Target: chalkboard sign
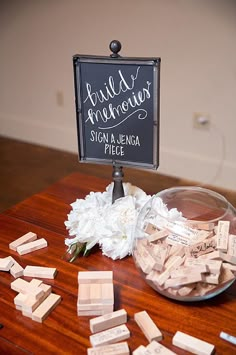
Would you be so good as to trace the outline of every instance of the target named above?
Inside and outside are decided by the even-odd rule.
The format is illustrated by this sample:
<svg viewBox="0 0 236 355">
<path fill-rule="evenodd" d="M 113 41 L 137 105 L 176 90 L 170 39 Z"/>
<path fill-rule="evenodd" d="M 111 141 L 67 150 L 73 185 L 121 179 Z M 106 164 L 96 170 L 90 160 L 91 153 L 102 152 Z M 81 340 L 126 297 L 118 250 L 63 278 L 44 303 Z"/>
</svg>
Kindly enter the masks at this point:
<svg viewBox="0 0 236 355">
<path fill-rule="evenodd" d="M 159 104 L 160 58 L 126 58 L 120 57 L 116 58 L 96 56 L 77 55 L 73 57 L 77 122 L 80 162 L 88 162 L 128 166 L 132 165 L 156 169 L 159 163 Z"/>
</svg>

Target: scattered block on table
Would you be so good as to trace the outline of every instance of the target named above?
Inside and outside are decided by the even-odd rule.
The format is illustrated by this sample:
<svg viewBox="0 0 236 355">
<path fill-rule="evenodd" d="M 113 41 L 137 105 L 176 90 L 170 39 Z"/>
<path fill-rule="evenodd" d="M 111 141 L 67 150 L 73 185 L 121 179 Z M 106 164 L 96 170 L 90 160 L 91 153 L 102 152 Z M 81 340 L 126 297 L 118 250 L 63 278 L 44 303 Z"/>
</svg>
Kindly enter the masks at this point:
<svg viewBox="0 0 236 355">
<path fill-rule="evenodd" d="M 167 348 L 163 345 L 154 340 L 149 344 L 146 346 L 146 350 L 151 352 L 149 353 L 151 354 L 170 355 L 177 355 L 177 354 Z M 148 355 L 148 352 L 147 353 Z"/>
<path fill-rule="evenodd" d="M 17 292 L 25 294 L 29 294 L 33 296 L 37 299 L 39 299 L 44 293 L 44 291 L 39 287 L 37 287 L 24 280 L 20 278 L 18 278 L 12 282 L 11 285 L 11 289 L 15 290 Z"/>
<path fill-rule="evenodd" d="M 53 293 L 51 293 L 36 309 L 32 314 L 32 319 L 35 321 L 42 323 L 43 321 L 50 313 L 60 302 L 61 300 L 61 296 Z"/>
<path fill-rule="evenodd" d="M 78 304 L 90 304 L 90 284 L 79 284 L 79 291 Z"/>
<path fill-rule="evenodd" d="M 140 311 L 142 312 L 135 313 L 134 318 L 136 322 L 150 343 L 152 340 L 156 340 L 159 341 L 163 339 L 162 334 L 151 318 L 146 311 Z"/>
<path fill-rule="evenodd" d="M 119 343 L 111 344 L 94 348 L 88 348 L 87 351 L 87 355 L 128 355 L 130 354 L 129 347 L 127 343 L 128 342 L 121 342 Z"/>
<path fill-rule="evenodd" d="M 45 278 L 50 279 L 54 279 L 58 269 L 50 267 L 32 266 L 29 266 L 29 265 L 25 267 L 24 272 L 24 276 L 33 277 Z"/>
<path fill-rule="evenodd" d="M 90 329 L 92 333 L 96 333 L 122 324 L 127 322 L 127 312 L 123 309 L 121 309 L 105 315 L 103 316 L 98 317 L 90 319 Z"/>
<path fill-rule="evenodd" d="M 14 263 L 13 258 L 12 259 L 9 255 L 8 257 L 2 258 L 0 258 L 0 271 L 9 271 L 11 267 L 12 267 Z"/>
<path fill-rule="evenodd" d="M 230 222 L 228 221 L 219 221 L 216 235 L 217 245 L 217 249 L 219 249 L 223 251 L 227 251 L 228 247 L 228 243 L 229 231 Z"/>
<path fill-rule="evenodd" d="M 92 346 L 95 347 L 118 342 L 129 338 L 130 334 L 129 330 L 125 324 L 123 324 L 116 327 L 94 334 L 90 336 L 90 341 Z"/>
<path fill-rule="evenodd" d="M 111 271 L 82 271 L 78 273 L 78 280 L 79 284 L 86 283 L 90 283 L 88 284 L 95 283 L 112 283 L 113 281 L 113 272 Z"/>
<path fill-rule="evenodd" d="M 147 348 L 143 345 L 139 345 L 141 346 L 137 346 L 139 347 L 135 349 L 132 353 L 132 355 L 145 355 L 146 349 Z"/>
<path fill-rule="evenodd" d="M 235 345 L 236 345 L 236 337 L 228 334 L 222 331 L 220 333 L 220 338 L 221 338 Z"/>
<path fill-rule="evenodd" d="M 16 251 L 19 246 L 29 242 L 33 241 L 37 239 L 37 235 L 36 234 L 32 232 L 29 232 L 19 238 L 10 243 L 9 246 L 10 249 Z"/>
<path fill-rule="evenodd" d="M 43 238 L 30 242 L 22 245 L 21 245 L 17 247 L 17 252 L 21 255 L 22 255 L 41 249 L 47 247 L 47 241 Z"/>
<path fill-rule="evenodd" d="M 178 330 L 172 339 L 172 341 L 173 345 L 177 346 L 183 349 L 191 352 L 198 355 L 209 355 L 213 353 L 214 349 L 214 345 L 211 344 L 202 340 L 179 331 Z"/>
<path fill-rule="evenodd" d="M 10 269 L 10 272 L 13 277 L 16 278 L 23 276 L 23 273 L 24 269 L 18 262 L 17 263 L 15 259 L 11 257 L 11 258 L 13 262 L 13 264 Z"/>
</svg>

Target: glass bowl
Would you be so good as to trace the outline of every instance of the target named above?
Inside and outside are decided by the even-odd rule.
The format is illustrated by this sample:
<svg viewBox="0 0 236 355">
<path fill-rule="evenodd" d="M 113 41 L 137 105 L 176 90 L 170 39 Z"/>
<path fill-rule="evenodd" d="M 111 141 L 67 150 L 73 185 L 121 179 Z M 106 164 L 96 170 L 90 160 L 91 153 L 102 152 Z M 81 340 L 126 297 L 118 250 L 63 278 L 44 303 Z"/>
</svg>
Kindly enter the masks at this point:
<svg viewBox="0 0 236 355">
<path fill-rule="evenodd" d="M 227 289 L 235 281 L 236 275 L 236 210 L 223 196 L 211 190 L 199 187 L 189 186 L 182 186 L 164 190 L 151 197 L 139 212 L 135 229 L 133 256 L 136 265 L 146 282 L 159 293 L 169 298 L 187 302 L 204 300 L 214 297 Z"/>
</svg>

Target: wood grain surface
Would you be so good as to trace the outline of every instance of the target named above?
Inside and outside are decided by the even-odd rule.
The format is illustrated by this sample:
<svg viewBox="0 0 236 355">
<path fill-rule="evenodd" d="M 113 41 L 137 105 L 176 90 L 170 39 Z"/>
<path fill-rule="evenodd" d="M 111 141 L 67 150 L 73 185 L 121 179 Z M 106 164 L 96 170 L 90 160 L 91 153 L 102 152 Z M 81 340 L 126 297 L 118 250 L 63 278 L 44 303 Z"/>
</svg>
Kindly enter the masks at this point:
<svg viewBox="0 0 236 355">
<path fill-rule="evenodd" d="M 190 334 L 215 345 L 217 354 L 236 354 L 236 346 L 219 338 L 220 331 L 236 336 L 236 292 L 235 283 L 223 293 L 210 300 L 191 303 L 173 301 L 158 294 L 143 280 L 135 266 L 132 257 L 114 261 L 104 256 L 98 248 L 87 257 L 81 257 L 72 264 L 61 258 L 65 251 L 64 239 L 67 235 L 64 223 L 71 208 L 70 204 L 78 198 L 83 198 L 91 191 L 103 191 L 110 181 L 105 179 L 79 173 L 75 173 L 63 179 L 42 192 L 37 194 L 14 206 L 0 215 L 0 258 L 11 256 L 24 267 L 30 265 L 57 267 L 58 273 L 54 280 L 46 280 L 45 283 L 52 285 L 53 291 L 62 296 L 62 301 L 42 324 L 35 322 L 21 314 L 21 312 L 15 309 L 13 300 L 16 294 L 10 287 L 10 283 L 15 279 L 7 272 L 0 272 L 0 323 L 4 325 L 0 332 L 0 354 L 86 354 L 87 348 L 91 346 L 89 340 L 90 333 L 88 316 L 77 316 L 77 308 L 78 286 L 77 276 L 79 271 L 92 270 L 112 270 L 114 274 L 115 310 L 123 308 L 128 312 L 127 326 L 131 332 L 131 336 L 128 341 L 131 352 L 142 344 L 147 346 L 147 340 L 134 321 L 134 313 L 146 310 L 163 334 L 162 344 L 178 354 L 190 354 L 172 345 L 171 340 L 177 330 Z M 48 242 L 48 247 L 22 256 L 9 249 L 8 244 L 29 231 L 37 233 L 38 237 L 44 237 Z M 151 187 L 149 192 L 155 192 Z"/>
</svg>

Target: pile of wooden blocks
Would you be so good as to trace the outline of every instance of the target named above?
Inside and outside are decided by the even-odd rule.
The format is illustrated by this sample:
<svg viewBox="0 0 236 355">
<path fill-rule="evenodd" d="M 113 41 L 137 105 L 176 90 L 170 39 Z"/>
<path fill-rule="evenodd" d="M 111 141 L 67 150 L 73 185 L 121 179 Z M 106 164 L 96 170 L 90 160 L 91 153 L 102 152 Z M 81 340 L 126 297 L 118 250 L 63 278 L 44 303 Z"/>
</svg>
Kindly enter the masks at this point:
<svg viewBox="0 0 236 355">
<path fill-rule="evenodd" d="M 30 318 L 35 321 L 42 322 L 57 305 L 61 300 L 61 296 L 51 292 L 52 288 L 51 286 L 43 283 L 43 281 L 34 278 L 29 282 L 20 278 L 18 278 L 11 283 L 11 287 L 14 291 L 18 292 L 17 296 L 14 298 L 14 302 L 16 309 L 21 310 L 23 315 Z"/>
<path fill-rule="evenodd" d="M 211 223 L 192 221 L 188 220 L 185 225 L 177 225 L 173 223 L 169 223 L 166 229 L 159 228 L 149 222 L 144 225 L 144 238 L 138 240 L 134 254 L 135 261 L 145 275 L 146 280 L 156 289 L 167 293 L 172 296 L 178 296 L 182 297 L 191 296 L 203 296 L 208 293 L 216 290 L 232 280 L 234 280 L 236 275 L 236 236 L 229 233 L 230 221 L 219 221 L 217 226 Z"/>
<path fill-rule="evenodd" d="M 28 232 L 28 233 L 22 236 L 9 244 L 9 248 L 12 250 L 16 251 L 19 255 L 23 255 L 40 249 L 47 247 L 48 243 L 47 242 L 44 238 L 37 239 L 37 235 L 36 234 L 32 232 Z"/>
<path fill-rule="evenodd" d="M 78 283 L 79 285 L 78 290 L 78 294 L 77 311 L 79 316 L 86 316 L 90 315 L 97 316 L 112 312 L 114 307 L 114 298 L 113 275 L 113 271 L 84 271 L 78 273 Z"/>
<path fill-rule="evenodd" d="M 42 322 L 56 306 L 61 300 L 61 296 L 52 293 L 52 286 L 43 283 L 43 281 L 35 278 L 48 279 L 54 279 L 57 273 L 57 269 L 52 267 L 33 266 L 29 265 L 24 268 L 11 256 L 3 258 L 0 258 L 0 271 L 10 272 L 15 279 L 11 284 L 11 289 L 15 290 L 19 294 L 14 298 L 14 302 L 16 309 L 21 310 L 23 315 L 28 317 L 37 322 Z M 40 249 L 47 246 L 47 243 L 44 238 L 38 239 L 36 233 L 29 232 L 8 245 L 10 249 L 16 251 L 21 255 Z M 21 276 L 30 277 L 33 279 L 29 282 L 21 278 Z"/>
<path fill-rule="evenodd" d="M 130 337 L 130 333 L 125 323 L 127 322 L 127 312 L 123 309 L 105 315 L 90 319 L 89 323 L 91 332 L 93 333 L 90 337 L 90 341 L 92 348 L 87 348 L 87 354 L 90 355 L 126 355 L 130 354 L 128 343 L 123 341 Z M 157 354 L 164 355 L 175 355 L 177 354 L 160 343 L 164 336 L 146 311 L 142 311 L 134 314 L 134 319 L 147 339 L 149 343 L 147 346 L 141 345 L 133 351 L 133 355 L 153 355 Z M 207 355 L 211 355 L 215 349 L 214 345 L 179 331 L 178 330 L 172 339 L 172 344 L 178 347 L 196 354 Z"/>
<path fill-rule="evenodd" d="M 130 354 L 129 349 L 127 342 L 120 342 L 130 337 L 130 333 L 125 323 L 127 322 L 127 312 L 123 309 L 116 311 L 112 312 L 105 315 L 90 319 L 90 329 L 93 334 L 90 337 L 90 341 L 92 348 L 87 349 L 88 355 L 103 355 L 108 354 L 121 355 L 126 355 Z"/>
</svg>

